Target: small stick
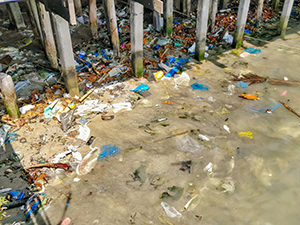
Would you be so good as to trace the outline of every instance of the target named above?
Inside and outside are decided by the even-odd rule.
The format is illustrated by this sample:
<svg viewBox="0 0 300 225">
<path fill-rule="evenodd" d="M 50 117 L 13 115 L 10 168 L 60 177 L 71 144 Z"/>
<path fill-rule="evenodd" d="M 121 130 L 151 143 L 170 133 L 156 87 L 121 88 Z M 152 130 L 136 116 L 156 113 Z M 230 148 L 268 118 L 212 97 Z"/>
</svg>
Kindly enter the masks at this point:
<svg viewBox="0 0 300 225">
<path fill-rule="evenodd" d="M 181 135 L 188 133 L 188 131 L 184 131 L 184 132 L 177 133 L 169 136 L 167 137 L 162 138 L 154 141 L 155 142 L 159 142 L 173 137 Z"/>
<path fill-rule="evenodd" d="M 291 112 L 295 114 L 296 116 L 300 118 L 300 114 L 298 113 L 293 109 L 285 103 L 281 101 L 279 101 L 283 106 Z"/>
</svg>

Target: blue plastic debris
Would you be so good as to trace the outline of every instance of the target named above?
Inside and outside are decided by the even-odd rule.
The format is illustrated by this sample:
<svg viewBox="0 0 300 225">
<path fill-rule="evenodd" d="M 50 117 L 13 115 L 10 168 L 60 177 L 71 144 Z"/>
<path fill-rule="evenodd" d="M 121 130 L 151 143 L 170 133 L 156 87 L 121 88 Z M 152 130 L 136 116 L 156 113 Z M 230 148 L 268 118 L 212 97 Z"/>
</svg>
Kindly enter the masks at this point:
<svg viewBox="0 0 300 225">
<path fill-rule="evenodd" d="M 15 141 L 17 136 L 18 136 L 16 132 L 8 132 L 7 135 L 6 139 L 4 143 L 4 144 L 8 144 L 12 142 L 13 141 Z"/>
<path fill-rule="evenodd" d="M 168 60 L 169 63 L 174 63 L 176 60 L 176 58 L 174 57 L 170 57 Z"/>
<path fill-rule="evenodd" d="M 111 156 L 113 156 L 119 153 L 120 153 L 120 152 L 119 148 L 115 145 L 114 146 L 110 145 L 104 145 L 101 147 L 101 151 L 103 152 L 99 153 L 97 160 L 100 161 L 102 161 Z"/>
<path fill-rule="evenodd" d="M 237 84 L 239 87 L 247 89 L 248 88 L 248 84 L 242 81 L 238 81 L 240 82 L 237 82 Z"/>
<path fill-rule="evenodd" d="M 250 108 L 249 111 L 258 113 L 262 113 L 273 112 L 283 104 L 280 103 L 275 103 L 277 104 L 270 105 L 263 108 Z"/>
<path fill-rule="evenodd" d="M 160 47 L 160 45 L 155 45 L 153 48 L 153 50 L 158 50 Z"/>
<path fill-rule="evenodd" d="M 174 24 L 178 24 L 179 22 L 175 20 L 174 23 Z"/>
<path fill-rule="evenodd" d="M 199 82 L 195 82 L 195 83 L 190 86 L 194 89 L 192 90 L 196 90 L 207 91 L 210 89 L 209 86 L 202 84 L 197 83 Z"/>
<path fill-rule="evenodd" d="M 138 93 L 142 93 L 142 92 L 150 89 L 150 87 L 146 84 L 141 84 L 133 90 L 131 91 Z"/>
<path fill-rule="evenodd" d="M 179 68 L 175 67 L 174 67 L 164 76 L 167 77 L 171 77 L 172 76 L 179 71 Z"/>
<path fill-rule="evenodd" d="M 257 54 L 261 53 L 261 49 L 249 48 L 243 50 L 246 52 L 252 54 Z"/>
<path fill-rule="evenodd" d="M 249 30 L 244 30 L 244 34 L 245 33 L 251 34 L 251 31 Z"/>
<path fill-rule="evenodd" d="M 25 194 L 22 192 L 16 191 L 12 191 L 8 193 L 10 194 L 8 195 L 11 195 L 11 197 L 17 200 L 21 200 L 24 196 Z"/>
</svg>

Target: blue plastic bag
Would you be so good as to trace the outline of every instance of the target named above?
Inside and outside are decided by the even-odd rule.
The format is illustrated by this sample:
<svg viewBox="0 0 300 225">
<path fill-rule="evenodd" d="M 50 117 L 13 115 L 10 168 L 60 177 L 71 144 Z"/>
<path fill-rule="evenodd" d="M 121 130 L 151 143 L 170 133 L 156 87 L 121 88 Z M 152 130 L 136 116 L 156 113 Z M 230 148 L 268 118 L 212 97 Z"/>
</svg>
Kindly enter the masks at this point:
<svg viewBox="0 0 300 225">
<path fill-rule="evenodd" d="M 248 88 L 248 84 L 242 81 L 238 81 L 240 82 L 237 82 L 237 85 L 243 88 L 247 89 Z"/>
<path fill-rule="evenodd" d="M 195 83 L 190 86 L 194 89 L 192 90 L 196 90 L 207 91 L 210 89 L 209 86 L 202 84 L 197 83 L 199 82 L 195 82 Z"/>
<path fill-rule="evenodd" d="M 142 92 L 150 89 L 150 87 L 146 84 L 142 84 L 140 85 L 133 90 L 131 91 L 138 93 L 142 93 Z"/>
<path fill-rule="evenodd" d="M 262 113 L 266 113 L 268 109 L 269 110 L 272 112 L 273 112 L 283 104 L 279 103 L 275 103 L 277 104 L 270 105 L 263 108 L 250 108 L 249 111 L 253 112 Z"/>
<path fill-rule="evenodd" d="M 101 151 L 103 152 L 99 153 L 97 160 L 100 161 L 102 161 L 107 158 L 111 156 L 113 156 L 119 153 L 120 153 L 120 152 L 119 148 L 115 145 L 114 146 L 108 145 L 104 145 L 101 147 Z"/>
<path fill-rule="evenodd" d="M 246 52 L 252 54 L 257 54 L 261 53 L 261 49 L 249 48 L 243 50 Z"/>
</svg>

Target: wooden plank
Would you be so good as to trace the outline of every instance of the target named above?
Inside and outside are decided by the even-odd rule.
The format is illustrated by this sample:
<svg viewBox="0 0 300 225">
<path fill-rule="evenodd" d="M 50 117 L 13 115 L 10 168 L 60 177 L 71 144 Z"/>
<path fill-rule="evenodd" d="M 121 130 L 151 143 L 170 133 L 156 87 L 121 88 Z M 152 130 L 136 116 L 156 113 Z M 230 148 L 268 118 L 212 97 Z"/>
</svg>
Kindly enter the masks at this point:
<svg viewBox="0 0 300 225">
<path fill-rule="evenodd" d="M 208 25 L 209 7 L 210 3 L 208 2 L 211 0 L 198 0 L 197 16 L 196 35 L 196 45 L 195 58 L 200 61 L 204 59 L 205 53 L 206 41 L 207 29 Z"/>
<path fill-rule="evenodd" d="M 156 11 L 161 14 L 163 14 L 163 2 L 160 0 L 137 0 L 135 1 L 141 4 L 146 8 Z"/>
<path fill-rule="evenodd" d="M 284 39 L 285 37 L 287 27 L 289 19 L 292 9 L 294 2 L 294 0 L 285 0 L 282 12 L 281 14 L 280 23 L 281 38 Z"/>
<path fill-rule="evenodd" d="M 236 48 L 240 48 L 242 45 L 242 41 L 244 33 L 245 26 L 247 21 L 248 12 L 249 10 L 250 0 L 241 0 L 239 5 L 238 12 L 237 22 L 236 24 L 235 33 L 234 44 Z"/>
<path fill-rule="evenodd" d="M 74 97 L 75 96 L 79 96 L 79 91 L 75 63 L 71 38 L 69 25 L 68 21 L 64 19 L 58 15 L 52 13 L 52 17 L 55 30 L 55 36 L 61 65 L 61 69 L 62 77 L 64 78 L 65 84 L 70 95 Z"/>
<path fill-rule="evenodd" d="M 131 23 L 130 29 L 131 51 L 132 71 L 134 75 L 138 77 L 142 77 L 143 75 L 143 19 L 144 9 L 143 5 L 135 1 L 131 0 L 130 1 L 130 25 Z"/>
<path fill-rule="evenodd" d="M 58 68 L 57 54 L 56 45 L 53 33 L 52 26 L 49 13 L 45 9 L 44 3 L 38 2 L 38 8 L 40 17 L 41 25 L 42 30 L 44 39 L 44 47 L 48 58 L 52 67 L 56 69 Z"/>
</svg>

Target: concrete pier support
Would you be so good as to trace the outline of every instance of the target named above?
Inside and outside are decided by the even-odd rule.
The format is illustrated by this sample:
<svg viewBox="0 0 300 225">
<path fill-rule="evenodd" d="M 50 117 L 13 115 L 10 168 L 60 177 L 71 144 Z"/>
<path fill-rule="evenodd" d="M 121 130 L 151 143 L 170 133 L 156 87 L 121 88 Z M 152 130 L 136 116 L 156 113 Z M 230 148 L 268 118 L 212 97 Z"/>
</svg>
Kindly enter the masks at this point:
<svg viewBox="0 0 300 225">
<path fill-rule="evenodd" d="M 200 61 L 204 59 L 205 53 L 206 42 L 207 28 L 208 24 L 209 6 L 210 5 L 209 2 L 211 0 L 198 0 L 197 15 L 196 35 L 196 43 L 195 58 Z"/>
<path fill-rule="evenodd" d="M 144 9 L 143 5 L 139 3 L 132 0 L 130 0 L 130 24 L 131 24 L 130 29 L 131 51 L 132 69 L 133 75 L 134 73 L 136 77 L 142 77 L 143 73 L 143 19 Z"/>
<path fill-rule="evenodd" d="M 215 25 L 216 17 L 218 10 L 218 1 L 220 0 L 212 0 L 212 8 L 210 17 L 211 21 L 211 31 L 214 32 L 215 30 Z"/>
<path fill-rule="evenodd" d="M 280 22 L 280 26 L 281 38 L 284 39 L 285 37 L 287 27 L 289 19 L 292 9 L 294 1 L 295 0 L 285 0 L 283 8 L 281 15 Z"/>
<path fill-rule="evenodd" d="M 13 19 L 18 30 L 21 29 L 27 28 L 26 27 L 26 26 L 20 9 L 19 4 L 20 3 L 14 2 L 10 3 L 9 2 L 9 6 Z"/>
<path fill-rule="evenodd" d="M 58 68 L 57 53 L 55 41 L 53 33 L 53 31 L 50 16 L 48 11 L 46 11 L 44 4 L 40 2 L 38 2 L 38 6 L 40 18 L 41 26 L 44 39 L 44 47 L 48 58 L 52 67 L 56 69 Z"/>
<path fill-rule="evenodd" d="M 172 36 L 173 28 L 173 0 L 166 0 L 165 5 L 165 9 L 166 25 L 166 35 L 168 36 Z"/>
<path fill-rule="evenodd" d="M 6 110 L 10 117 L 15 119 L 20 117 L 20 112 L 18 106 L 17 106 L 15 89 L 12 77 L 4 73 L 0 73 L 0 88 L 2 96 L 3 101 L 6 108 Z"/>
<path fill-rule="evenodd" d="M 241 0 L 239 5 L 237 21 L 235 31 L 234 44 L 236 48 L 240 48 L 242 46 L 242 42 L 244 33 L 245 25 L 247 21 L 248 12 L 249 10 L 250 0 Z"/>
<path fill-rule="evenodd" d="M 75 9 L 74 0 L 68 0 L 68 6 L 70 18 L 70 24 L 74 26 L 75 25 L 77 24 L 76 19 Z"/>
<path fill-rule="evenodd" d="M 67 21 L 58 15 L 52 14 L 53 21 L 55 29 L 55 34 L 57 45 L 61 66 L 61 72 L 65 82 L 65 84 L 70 95 L 74 97 L 75 96 L 79 96 L 79 91 L 76 71 L 71 38 L 69 25 L 68 21 Z"/>
<path fill-rule="evenodd" d="M 120 44 L 118 32 L 118 28 L 116 15 L 115 4 L 114 0 L 104 0 L 104 5 L 106 9 L 107 19 L 108 24 L 109 22 L 109 29 L 111 38 L 111 42 L 113 46 L 113 51 L 115 56 L 119 56 L 120 54 Z"/>
<path fill-rule="evenodd" d="M 97 11 L 96 0 L 89 0 L 89 12 L 90 22 L 90 26 L 93 38 L 96 39 L 98 38 L 98 32 L 97 15 Z"/>
</svg>

